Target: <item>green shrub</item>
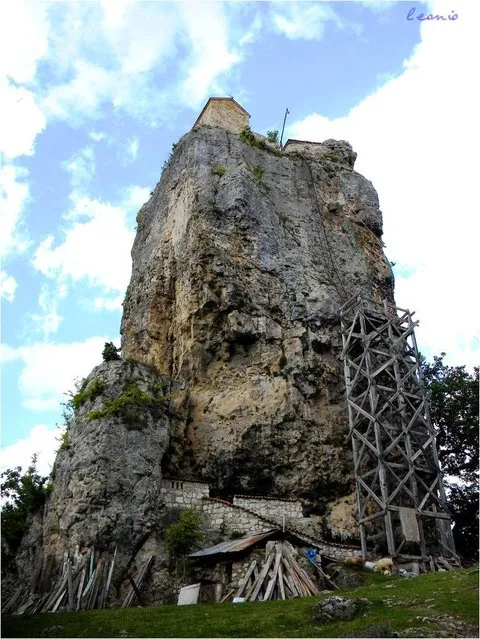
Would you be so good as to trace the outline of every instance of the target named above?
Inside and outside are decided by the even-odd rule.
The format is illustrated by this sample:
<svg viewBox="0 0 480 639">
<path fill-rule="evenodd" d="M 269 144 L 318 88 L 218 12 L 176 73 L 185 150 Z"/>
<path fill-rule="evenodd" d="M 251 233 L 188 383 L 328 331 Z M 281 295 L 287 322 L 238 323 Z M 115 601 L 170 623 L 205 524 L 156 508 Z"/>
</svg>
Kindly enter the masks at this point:
<svg viewBox="0 0 480 639">
<path fill-rule="evenodd" d="M 36 453 L 32 458 L 31 463 L 26 472 L 22 476 L 22 467 L 8 469 L 1 473 L 1 498 L 6 500 L 1 507 L 2 541 L 2 563 L 7 562 L 13 557 L 21 542 L 23 536 L 27 530 L 30 516 L 42 508 L 46 497 L 50 491 L 50 487 L 48 483 L 48 477 L 43 477 L 38 474 L 36 466 L 37 460 Z"/>
<path fill-rule="evenodd" d="M 77 409 L 84 403 L 89 400 L 92 400 L 101 395 L 106 387 L 106 383 L 104 379 L 96 378 L 86 386 L 86 380 L 83 380 L 82 384 L 77 392 L 71 398 L 69 403 L 73 409 Z"/>
<path fill-rule="evenodd" d="M 333 162 L 340 162 L 340 158 L 338 155 L 334 154 L 324 154 L 323 157 Z"/>
<path fill-rule="evenodd" d="M 202 522 L 202 518 L 199 512 L 192 509 L 186 509 L 181 514 L 177 523 L 173 524 L 166 529 L 165 534 L 165 542 L 167 550 L 172 558 L 179 558 L 184 556 L 199 546 L 205 539 L 205 535 L 201 528 Z"/>
<path fill-rule="evenodd" d="M 107 362 L 112 361 L 120 360 L 121 359 L 119 354 L 120 348 L 115 347 L 112 341 L 104 344 L 104 348 L 102 354 L 103 361 Z M 140 226 L 142 219 L 139 220 L 140 212 L 138 217 L 137 215 L 137 221 Z"/>
<path fill-rule="evenodd" d="M 267 138 L 269 142 L 274 144 L 278 144 L 279 131 L 277 130 L 271 130 L 267 131 Z"/>
<path fill-rule="evenodd" d="M 268 190 L 268 186 L 266 184 L 263 179 L 264 173 L 264 168 L 259 165 L 253 165 L 250 170 L 251 170 L 253 177 L 255 182 L 266 191 Z"/>
<path fill-rule="evenodd" d="M 214 165 L 212 169 L 212 174 L 222 177 L 226 172 L 226 168 L 222 165 Z"/>
<path fill-rule="evenodd" d="M 144 221 L 144 214 L 141 209 L 137 214 L 136 219 L 137 224 L 137 228 L 139 231 L 142 227 L 143 229 Z M 153 192 L 150 194 L 153 195 Z M 109 360 L 104 360 L 107 361 Z"/>
<path fill-rule="evenodd" d="M 60 445 L 59 450 L 68 450 L 70 447 L 68 431 L 68 429 L 65 429 L 60 438 Z"/>
<path fill-rule="evenodd" d="M 244 142 L 250 145 L 251 147 L 261 149 L 265 149 L 266 145 L 264 141 L 256 137 L 249 127 L 245 127 L 240 134 L 240 139 Z"/>
<path fill-rule="evenodd" d="M 125 384 L 123 392 L 115 398 L 107 401 L 103 409 L 92 411 L 88 414 L 87 419 L 89 422 L 93 420 L 111 416 L 117 416 L 121 415 L 127 424 L 134 425 L 140 425 L 139 412 L 139 408 L 149 408 L 156 416 L 160 407 L 164 406 L 169 397 L 163 395 L 163 386 L 156 384 L 151 386 L 150 392 L 145 392 L 140 389 L 134 381 L 130 381 Z"/>
</svg>

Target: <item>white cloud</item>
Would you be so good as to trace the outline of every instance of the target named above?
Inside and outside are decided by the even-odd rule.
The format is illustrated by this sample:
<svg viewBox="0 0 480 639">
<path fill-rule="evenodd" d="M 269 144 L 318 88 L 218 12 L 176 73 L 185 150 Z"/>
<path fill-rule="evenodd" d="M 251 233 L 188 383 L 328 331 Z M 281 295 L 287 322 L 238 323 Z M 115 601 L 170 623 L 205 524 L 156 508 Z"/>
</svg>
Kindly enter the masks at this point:
<svg viewBox="0 0 480 639">
<path fill-rule="evenodd" d="M 104 132 L 95 131 L 91 131 L 88 135 L 93 140 L 97 142 L 104 140 L 107 144 L 111 144 L 113 142 L 113 138 L 111 136 Z"/>
<path fill-rule="evenodd" d="M 8 254 L 24 251 L 27 245 L 27 241 L 24 235 L 19 229 L 22 213 L 29 197 L 29 186 L 24 180 L 28 175 L 27 169 L 13 165 L 4 165 L 0 170 L 0 206 L 2 214 L 0 217 L 0 256 L 4 259 Z"/>
<path fill-rule="evenodd" d="M 0 271 L 0 298 L 2 298 L 9 302 L 13 302 L 15 296 L 15 292 L 17 287 L 17 283 L 13 276 L 8 275 L 5 271 Z"/>
<path fill-rule="evenodd" d="M 130 186 L 123 189 L 122 192 L 121 206 L 125 208 L 127 211 L 136 212 L 150 197 L 150 188 L 146 187 Z"/>
<path fill-rule="evenodd" d="M 415 309 L 421 323 L 418 332 L 420 347 L 433 353 L 448 351 L 451 362 L 467 363 L 478 357 L 478 327 L 476 323 L 479 313 L 477 273 L 478 238 L 480 234 L 478 218 L 473 212 L 472 203 L 476 201 L 474 186 L 476 182 L 477 149 L 480 145 L 478 121 L 480 102 L 471 78 L 476 76 L 476 61 L 480 55 L 475 27 L 478 22 L 478 6 L 462 4 L 460 18 L 455 22 L 430 22 L 421 24 L 421 41 L 404 65 L 404 71 L 354 107 L 347 116 L 333 120 L 314 114 L 290 126 L 289 136 L 316 141 L 331 137 L 349 140 L 358 153 L 357 170 L 373 181 L 378 192 L 384 217 L 386 252 L 389 259 L 415 266 L 415 272 L 404 279 L 398 276 L 396 300 L 400 307 Z M 435 13 L 450 14 L 450 5 L 434 3 L 430 9 Z"/>
<path fill-rule="evenodd" d="M 72 64 L 74 76 L 70 81 L 53 87 L 42 101 L 42 109 L 51 117 L 56 117 L 64 119 L 77 121 L 86 117 L 100 117 L 102 104 L 112 98 L 116 81 L 115 75 L 98 65 L 78 58 Z"/>
<path fill-rule="evenodd" d="M 62 164 L 63 168 L 70 174 L 72 188 L 82 190 L 89 184 L 95 172 L 96 165 L 94 152 L 92 147 L 88 146 L 82 149 Z"/>
<path fill-rule="evenodd" d="M 4 370 L 8 370 L 6 364 L 13 361 L 21 361 L 23 365 L 19 379 L 19 388 L 23 398 L 23 406 L 32 410 L 58 410 L 60 403 L 65 400 L 64 394 L 74 388 L 75 379 L 85 377 L 90 373 L 93 367 L 101 363 L 104 343 L 111 340 L 106 337 L 92 337 L 81 342 L 67 343 L 37 343 L 29 346 L 13 347 L 2 345 L 1 360 L 4 364 Z"/>
<path fill-rule="evenodd" d="M 221 92 L 221 87 L 218 77 L 230 70 L 232 66 L 241 60 L 239 53 L 231 50 L 228 43 L 228 25 L 223 4 L 218 2 L 204 4 L 200 3 L 196 4 L 183 2 L 179 4 L 181 12 L 184 32 L 184 36 L 190 44 L 191 50 L 183 66 L 186 77 L 180 87 L 179 94 L 183 103 L 196 108 L 206 96 L 210 88 L 214 92 Z M 204 27 L 208 23 L 208 30 Z"/>
<path fill-rule="evenodd" d="M 42 424 L 38 424 L 31 429 L 27 438 L 16 441 L 15 443 L 2 448 L 0 456 L 0 466 L 2 471 L 21 466 L 24 473 L 30 464 L 34 454 L 38 455 L 36 467 L 39 474 L 43 476 L 49 476 L 55 458 L 55 454 L 59 447 L 59 443 L 60 429 L 56 427 L 52 428 Z"/>
<path fill-rule="evenodd" d="M 139 141 L 138 137 L 134 137 L 127 140 L 126 157 L 126 162 L 133 162 L 137 158 L 139 147 Z"/>
<path fill-rule="evenodd" d="M 33 155 L 35 138 L 45 129 L 46 123 L 45 116 L 38 104 L 35 95 L 28 89 L 11 84 L 6 78 L 0 77 L 0 102 L 1 108 L 0 129 L 0 150 L 8 160 L 24 155 Z"/>
<path fill-rule="evenodd" d="M 342 27 L 343 23 L 333 9 L 325 3 L 319 3 L 289 2 L 275 2 L 271 4 L 271 18 L 274 30 L 290 39 L 321 39 L 324 34 L 326 23 L 330 21 L 334 23 L 338 27 Z"/>
<path fill-rule="evenodd" d="M 46 55 L 48 47 L 49 25 L 47 16 L 50 3 L 45 1 L 39 2 L 35 0 L 17 0 L 13 2 L 5 2 L 0 4 L 0 75 L 6 75 L 18 83 L 28 82 L 34 79 L 38 62 Z"/>
<path fill-rule="evenodd" d="M 93 302 L 93 306 L 94 310 L 101 310 L 114 311 L 122 309 L 123 296 L 119 296 L 114 298 L 96 297 Z"/>
<path fill-rule="evenodd" d="M 63 241 L 57 245 L 52 235 L 45 238 L 36 250 L 33 261 L 34 267 L 47 277 L 62 281 L 70 280 L 74 281 L 87 280 L 90 285 L 99 286 L 107 291 L 116 292 L 124 292 L 128 284 L 131 271 L 130 251 L 135 234 L 128 228 L 127 217 L 130 202 L 125 202 L 123 206 L 114 206 L 86 196 L 76 196 L 74 193 L 71 197 L 73 208 L 63 217 L 73 223 L 66 229 Z"/>
<path fill-rule="evenodd" d="M 56 283 L 53 288 L 46 284 L 41 287 L 38 302 L 41 312 L 37 314 L 31 314 L 29 317 L 38 330 L 42 335 L 44 340 L 48 340 L 49 336 L 57 332 L 64 317 L 58 313 L 58 307 L 60 300 L 66 297 L 67 293 L 67 288 L 64 284 Z"/>
</svg>

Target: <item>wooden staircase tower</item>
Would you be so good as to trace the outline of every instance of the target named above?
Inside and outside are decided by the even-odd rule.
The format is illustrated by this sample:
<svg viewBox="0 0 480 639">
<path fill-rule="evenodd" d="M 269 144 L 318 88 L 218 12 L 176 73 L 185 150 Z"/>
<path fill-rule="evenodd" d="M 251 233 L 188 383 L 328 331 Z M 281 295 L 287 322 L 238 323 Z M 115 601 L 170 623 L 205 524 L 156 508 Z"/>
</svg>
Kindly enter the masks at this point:
<svg viewBox="0 0 480 639">
<path fill-rule="evenodd" d="M 458 565 L 451 529 L 451 523 L 436 449 L 435 434 L 430 418 L 414 331 L 418 322 L 412 321 L 412 313 L 384 302 L 380 306 L 355 296 L 341 308 L 341 323 L 343 346 L 342 357 L 344 365 L 350 433 L 352 445 L 357 497 L 357 511 L 363 558 L 373 551 L 401 559 L 432 563 L 436 557 L 450 565 Z"/>
</svg>

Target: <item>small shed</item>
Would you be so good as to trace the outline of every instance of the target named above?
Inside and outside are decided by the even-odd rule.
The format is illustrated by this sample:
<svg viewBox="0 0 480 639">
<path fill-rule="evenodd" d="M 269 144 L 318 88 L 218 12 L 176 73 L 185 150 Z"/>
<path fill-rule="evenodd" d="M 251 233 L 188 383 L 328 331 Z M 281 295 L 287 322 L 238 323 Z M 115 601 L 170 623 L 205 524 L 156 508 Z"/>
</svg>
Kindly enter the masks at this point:
<svg viewBox="0 0 480 639">
<path fill-rule="evenodd" d="M 210 97 L 198 117 L 193 127 L 196 128 L 203 125 L 218 126 L 223 128 L 233 133 L 240 133 L 244 128 L 249 126 L 250 114 L 239 104 L 231 97 Z"/>
<path fill-rule="evenodd" d="M 323 582 L 324 574 L 319 563 L 306 560 L 299 548 L 305 547 L 305 540 L 291 531 L 278 529 L 271 530 L 224 542 L 189 555 L 198 567 L 197 580 L 203 583 L 216 583 L 215 601 L 231 600 L 234 595 L 251 600 L 262 600 L 270 598 L 289 598 L 293 596 L 305 596 L 318 594 L 319 589 L 316 584 L 319 578 Z M 307 566 L 300 566 L 299 561 L 306 562 Z M 313 556 L 317 555 L 313 549 Z"/>
</svg>

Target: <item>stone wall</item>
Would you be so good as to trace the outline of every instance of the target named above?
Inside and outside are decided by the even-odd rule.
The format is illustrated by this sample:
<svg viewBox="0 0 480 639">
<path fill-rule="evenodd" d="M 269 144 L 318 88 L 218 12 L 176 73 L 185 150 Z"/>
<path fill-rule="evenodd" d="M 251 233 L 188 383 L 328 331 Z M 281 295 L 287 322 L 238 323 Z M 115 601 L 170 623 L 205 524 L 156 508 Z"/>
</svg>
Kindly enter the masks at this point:
<svg viewBox="0 0 480 639">
<path fill-rule="evenodd" d="M 302 506 L 300 501 L 292 500 L 284 500 L 265 497 L 241 496 L 234 496 L 233 504 L 252 511 L 260 515 L 282 523 L 284 515 L 286 522 L 293 518 L 303 518 Z"/>
<path fill-rule="evenodd" d="M 249 126 L 249 116 L 244 112 L 232 101 L 228 99 L 222 100 L 213 99 L 209 101 L 205 109 L 195 124 L 195 128 L 202 125 L 219 126 L 233 133 L 240 133 L 244 128 Z"/>
<path fill-rule="evenodd" d="M 161 497 L 167 507 L 172 508 L 186 508 L 190 507 L 201 506 L 203 499 L 209 496 L 209 485 L 204 483 L 196 482 L 189 482 L 178 480 L 173 480 L 163 479 L 160 488 Z"/>
<path fill-rule="evenodd" d="M 203 499 L 202 511 L 210 520 L 212 527 L 222 531 L 227 535 L 234 533 L 240 534 L 244 536 L 261 532 L 265 532 L 273 528 L 272 523 L 263 520 L 252 513 L 249 513 L 226 502 L 214 499 Z"/>
<path fill-rule="evenodd" d="M 322 143 L 316 142 L 307 141 L 291 139 L 286 142 L 282 150 L 284 153 L 297 152 L 305 151 L 306 150 L 314 152 L 323 153 L 327 152 L 327 148 L 324 147 Z"/>
</svg>

